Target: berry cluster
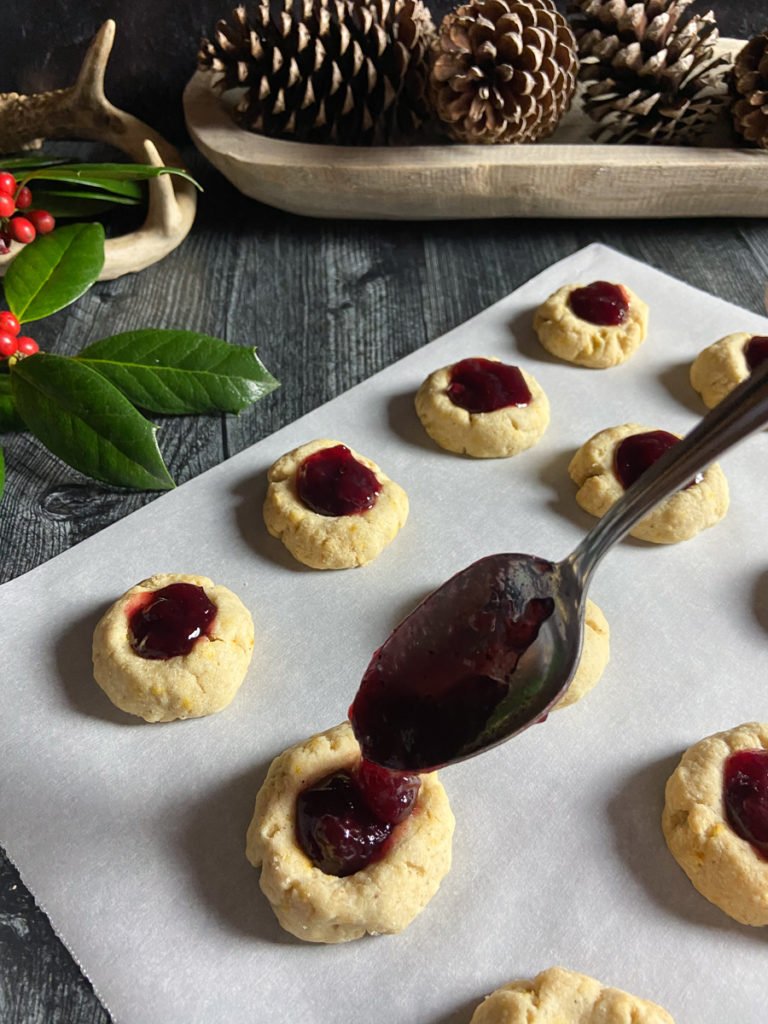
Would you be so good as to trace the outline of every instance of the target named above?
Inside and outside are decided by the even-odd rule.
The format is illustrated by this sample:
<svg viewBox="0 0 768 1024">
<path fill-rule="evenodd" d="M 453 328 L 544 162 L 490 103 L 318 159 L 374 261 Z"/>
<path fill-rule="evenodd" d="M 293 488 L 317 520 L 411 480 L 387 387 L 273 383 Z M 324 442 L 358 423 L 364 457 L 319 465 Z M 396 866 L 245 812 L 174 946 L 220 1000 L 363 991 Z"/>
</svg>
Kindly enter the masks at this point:
<svg viewBox="0 0 768 1024">
<path fill-rule="evenodd" d="M 39 345 L 33 338 L 20 335 L 21 324 L 15 315 L 9 311 L 0 311 L 0 361 L 4 360 L 17 355 L 32 355 L 39 351 Z"/>
<path fill-rule="evenodd" d="M 38 234 L 47 234 L 55 228 L 55 220 L 51 214 L 42 209 L 32 209 L 33 198 L 31 190 L 25 185 L 19 186 L 13 174 L 7 171 L 0 171 L 0 256 L 9 252 L 11 240 L 25 244 L 33 241 Z"/>
</svg>

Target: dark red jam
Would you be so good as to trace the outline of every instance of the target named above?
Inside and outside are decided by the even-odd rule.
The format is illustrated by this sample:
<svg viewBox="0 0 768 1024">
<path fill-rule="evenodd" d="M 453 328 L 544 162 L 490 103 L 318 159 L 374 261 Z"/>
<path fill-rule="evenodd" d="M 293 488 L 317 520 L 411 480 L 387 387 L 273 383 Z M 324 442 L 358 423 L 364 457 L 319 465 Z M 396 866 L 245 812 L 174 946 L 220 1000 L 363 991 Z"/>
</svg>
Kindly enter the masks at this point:
<svg viewBox="0 0 768 1024">
<path fill-rule="evenodd" d="M 652 465 L 668 450 L 678 443 L 680 438 L 666 431 L 656 430 L 633 435 L 626 438 L 617 445 L 614 458 L 614 472 L 622 486 L 627 489 Z M 694 482 L 698 482 L 702 478 L 699 474 Z"/>
<path fill-rule="evenodd" d="M 587 286 L 575 289 L 569 295 L 569 305 L 574 314 L 581 319 L 599 326 L 618 326 L 625 322 L 629 311 L 629 300 L 624 287 L 605 281 L 596 281 Z"/>
<path fill-rule="evenodd" d="M 746 344 L 744 349 L 746 361 L 751 372 L 768 360 L 768 336 L 753 336 Z"/>
<path fill-rule="evenodd" d="M 147 594 L 128 612 L 132 648 L 139 656 L 149 659 L 163 660 L 188 654 L 198 639 L 209 633 L 216 615 L 217 608 L 210 600 L 202 587 L 187 583 L 175 583 Z"/>
<path fill-rule="evenodd" d="M 340 444 L 316 452 L 303 460 L 297 472 L 297 488 L 300 499 L 311 510 L 321 515 L 332 517 L 360 514 L 372 507 L 381 488 L 381 484 L 374 473 L 356 459 L 345 445 Z"/>
<path fill-rule="evenodd" d="M 551 598 L 533 599 L 516 615 L 500 594 L 466 621 L 456 622 L 446 631 L 437 591 L 426 600 L 433 602 L 433 614 L 421 620 L 427 624 L 422 636 L 410 638 L 401 652 L 396 633 L 372 658 L 348 714 L 365 758 L 396 771 L 432 769 L 466 755 L 466 747 L 483 732 L 505 701 L 514 701 L 524 719 L 530 695 L 514 693 L 514 672 L 521 657 L 534 644 L 543 622 L 551 616 L 555 605 Z M 397 629 L 408 628 L 408 619 Z M 433 635 L 427 631 L 434 622 Z"/>
<path fill-rule="evenodd" d="M 315 866 L 327 874 L 343 878 L 358 871 L 382 857 L 395 826 L 411 813 L 420 785 L 418 776 L 402 775 L 363 761 L 356 771 L 337 771 L 299 793 L 296 809 L 296 831 L 299 844 Z"/>
<path fill-rule="evenodd" d="M 532 396 L 523 376 L 518 367 L 483 358 L 467 358 L 453 365 L 450 372 L 450 381 L 446 392 L 454 404 L 472 413 L 488 413 L 510 406 L 524 407 L 531 402 Z"/>
<path fill-rule="evenodd" d="M 724 799 L 728 823 L 737 835 L 749 842 L 764 859 L 768 860 L 768 751 L 763 749 L 737 751 L 727 758 L 724 768 Z"/>
</svg>

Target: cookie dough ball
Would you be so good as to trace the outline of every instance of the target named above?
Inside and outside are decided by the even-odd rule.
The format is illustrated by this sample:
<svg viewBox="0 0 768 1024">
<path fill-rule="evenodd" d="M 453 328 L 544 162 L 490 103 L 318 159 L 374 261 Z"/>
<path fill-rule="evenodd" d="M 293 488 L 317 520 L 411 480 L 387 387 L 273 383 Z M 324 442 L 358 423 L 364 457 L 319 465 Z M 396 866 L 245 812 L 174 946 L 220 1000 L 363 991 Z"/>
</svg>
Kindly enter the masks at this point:
<svg viewBox="0 0 768 1024">
<path fill-rule="evenodd" d="M 248 860 L 262 871 L 260 884 L 282 927 L 298 938 L 313 942 L 339 943 L 372 934 L 400 932 L 427 906 L 450 867 L 454 820 L 446 794 L 435 773 L 421 776 L 421 785 L 412 813 L 393 830 L 382 857 L 347 877 L 336 877 L 315 866 L 296 840 L 296 799 L 303 790 L 336 771 L 354 769 L 360 760 L 360 748 L 348 721 L 289 749 L 275 759 L 256 798 L 254 814 L 247 834 L 246 853 Z"/>
<path fill-rule="evenodd" d="M 743 925 L 768 926 L 768 835 L 762 853 L 747 839 L 739 836 L 730 823 L 726 803 L 726 771 L 730 757 L 737 752 L 753 751 L 757 754 L 758 777 L 749 794 L 755 806 L 768 806 L 768 768 L 764 759 L 768 757 L 768 723 L 748 723 L 703 739 L 686 751 L 666 786 L 662 828 L 669 849 L 696 889 L 707 899 Z M 762 761 L 762 793 L 759 776 Z"/>
<path fill-rule="evenodd" d="M 108 609 L 95 628 L 93 640 L 93 669 L 96 682 L 118 708 L 152 723 L 206 716 L 221 710 L 231 702 L 245 678 L 254 647 L 254 629 L 251 615 L 234 592 L 200 575 L 157 574 L 131 588 Z M 187 639 L 199 628 L 197 639 Z M 177 626 L 184 626 L 180 635 Z"/>
<path fill-rule="evenodd" d="M 680 490 L 666 499 L 633 527 L 630 533 L 633 537 L 655 543 L 675 543 L 689 539 L 720 521 L 726 514 L 729 503 L 729 492 L 726 479 L 718 464 L 712 464 L 700 477 L 697 482 Z M 569 464 L 569 474 L 578 488 L 576 500 L 584 510 L 597 517 L 602 517 L 624 493 L 624 487 L 617 476 L 616 455 L 619 445 L 626 439 L 636 435 L 656 433 L 656 429 L 633 423 L 629 423 L 599 431 L 577 451 Z"/>
<path fill-rule="evenodd" d="M 711 409 L 721 402 L 731 391 L 748 377 L 753 369 L 768 356 L 768 337 L 758 336 L 743 332 L 727 335 L 704 349 L 695 359 L 690 370 L 690 379 L 692 387 L 700 394 L 705 405 Z"/>
<path fill-rule="evenodd" d="M 534 328 L 543 347 L 558 358 L 587 368 L 607 368 L 618 365 L 628 359 L 646 338 L 648 323 L 648 305 L 626 286 L 604 282 L 594 282 L 589 285 L 569 284 L 558 289 L 534 313 Z"/>
<path fill-rule="evenodd" d="M 608 663 L 610 654 L 610 632 L 608 623 L 602 611 L 595 603 L 588 599 L 586 605 L 585 622 L 581 655 L 575 674 L 568 688 L 553 710 L 565 708 L 575 703 L 588 693 L 599 681 Z"/>
<path fill-rule="evenodd" d="M 279 539 L 299 562 L 315 569 L 344 569 L 363 565 L 375 559 L 394 538 L 405 523 L 410 509 L 404 489 L 387 477 L 375 463 L 337 441 L 321 439 L 304 444 L 278 459 L 268 472 L 269 485 L 263 511 L 264 519 L 270 535 Z"/>
<path fill-rule="evenodd" d="M 420 387 L 415 398 L 416 411 L 427 433 L 438 445 L 449 451 L 478 458 L 497 458 L 514 456 L 536 444 L 548 427 L 550 416 L 549 403 L 546 395 L 534 377 L 522 369 L 505 364 L 498 360 L 478 357 L 460 361 L 433 372 Z"/>
<path fill-rule="evenodd" d="M 486 998 L 475 1011 L 469 1024 L 631 1024 L 674 1024 L 673 1018 L 660 1006 L 617 989 L 606 987 L 591 977 L 559 967 L 554 967 L 544 971 L 531 981 L 526 980 L 513 982 L 498 989 Z"/>
</svg>

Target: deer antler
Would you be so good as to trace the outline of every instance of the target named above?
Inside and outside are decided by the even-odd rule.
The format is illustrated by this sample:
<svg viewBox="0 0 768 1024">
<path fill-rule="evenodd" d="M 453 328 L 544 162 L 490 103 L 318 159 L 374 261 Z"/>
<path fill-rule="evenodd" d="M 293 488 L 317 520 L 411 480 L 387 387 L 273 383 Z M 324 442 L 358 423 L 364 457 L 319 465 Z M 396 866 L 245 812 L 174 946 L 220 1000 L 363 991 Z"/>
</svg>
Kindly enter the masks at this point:
<svg viewBox="0 0 768 1024">
<path fill-rule="evenodd" d="M 110 19 L 104 23 L 88 49 L 76 82 L 69 88 L 29 95 L 13 93 L 0 94 L 0 154 L 37 146 L 42 138 L 64 138 L 102 141 L 124 152 L 137 162 L 179 167 L 183 165 L 178 151 L 148 125 L 111 104 L 104 93 L 104 78 L 115 35 L 115 21 Z M 105 261 L 100 280 L 110 280 L 129 272 L 142 269 L 160 260 L 180 244 L 191 228 L 196 212 L 196 193 L 193 184 L 174 176 L 162 175 L 149 181 L 149 210 L 144 224 L 138 231 L 105 242 Z M 0 275 L 4 271 L 12 256 L 0 258 Z"/>
</svg>

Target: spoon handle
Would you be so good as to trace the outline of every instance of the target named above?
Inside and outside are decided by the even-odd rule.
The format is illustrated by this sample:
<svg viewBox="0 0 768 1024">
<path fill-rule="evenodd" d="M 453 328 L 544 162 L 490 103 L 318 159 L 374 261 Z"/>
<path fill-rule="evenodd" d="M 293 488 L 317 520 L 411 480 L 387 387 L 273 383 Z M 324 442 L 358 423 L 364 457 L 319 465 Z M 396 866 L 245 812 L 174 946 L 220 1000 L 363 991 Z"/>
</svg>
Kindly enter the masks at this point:
<svg viewBox="0 0 768 1024">
<path fill-rule="evenodd" d="M 586 536 L 567 560 L 579 579 L 586 582 L 605 553 L 629 531 L 636 522 L 667 496 L 691 482 L 695 476 L 709 465 L 722 453 L 742 439 L 768 423 L 768 362 L 757 369 L 719 404 L 707 414 L 689 434 L 670 449 L 635 482 Z"/>
</svg>

